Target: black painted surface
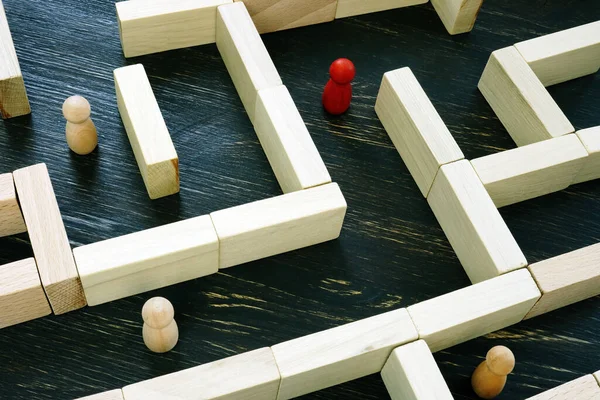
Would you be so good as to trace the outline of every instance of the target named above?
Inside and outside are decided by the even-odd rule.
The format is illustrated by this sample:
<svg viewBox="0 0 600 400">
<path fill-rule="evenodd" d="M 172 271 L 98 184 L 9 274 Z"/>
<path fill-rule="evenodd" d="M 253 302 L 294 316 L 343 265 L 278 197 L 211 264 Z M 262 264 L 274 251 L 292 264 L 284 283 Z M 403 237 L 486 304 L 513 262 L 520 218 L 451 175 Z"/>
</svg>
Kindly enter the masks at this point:
<svg viewBox="0 0 600 400">
<path fill-rule="evenodd" d="M 68 399 L 118 387 L 293 338 L 418 302 L 467 286 L 469 282 L 437 222 L 374 113 L 373 107 L 383 72 L 409 65 L 469 159 L 515 146 L 475 86 L 491 51 L 522 40 L 600 19 L 600 3 L 596 0 L 490 0 L 483 8 L 474 31 L 467 35 L 449 37 L 430 4 L 336 21 L 322 25 L 265 35 L 264 41 L 298 107 L 334 180 L 340 184 L 350 207 L 340 240 L 243 265 L 205 278 L 56 317 L 51 316 L 0 331 L 0 399 Z M 127 60 L 121 54 L 113 1 L 103 0 L 4 0 L 34 114 L 0 123 L 0 172 L 7 172 L 38 162 L 47 162 L 71 243 L 74 247 L 280 194 L 279 188 L 214 44 Z M 491 346 L 504 343 L 514 350 L 518 362 L 501 399 L 522 399 L 600 368 L 600 298 L 596 297 L 435 354 L 437 361 L 456 399 L 473 399 L 469 376 Z M 117 111 L 112 76 L 112 69 L 141 61 L 145 66 L 181 160 L 181 194 L 156 201 L 149 201 Z M 531 263 L 600 241 L 600 183 L 593 182 L 503 209 L 502 214 Z M 175 306 L 181 339 L 175 350 L 163 356 L 147 352 L 141 340 L 141 306 L 152 295 L 165 295 Z M 93 118 L 99 130 L 100 148 L 87 158 L 73 155 L 65 145 L 61 103 L 67 96 L 77 93 L 86 96 L 93 106 Z M 577 129 L 600 125 L 600 76 L 590 76 L 549 89 Z M 350 113 L 340 117 L 324 116 L 319 100 L 330 62 L 341 55 L 354 59 L 359 73 L 354 86 L 355 98 Z M 308 399 L 385 399 L 389 397 L 379 376 L 375 375 L 304 397 Z M 26 234 L 0 239 L 0 264 L 32 255 Z"/>
</svg>

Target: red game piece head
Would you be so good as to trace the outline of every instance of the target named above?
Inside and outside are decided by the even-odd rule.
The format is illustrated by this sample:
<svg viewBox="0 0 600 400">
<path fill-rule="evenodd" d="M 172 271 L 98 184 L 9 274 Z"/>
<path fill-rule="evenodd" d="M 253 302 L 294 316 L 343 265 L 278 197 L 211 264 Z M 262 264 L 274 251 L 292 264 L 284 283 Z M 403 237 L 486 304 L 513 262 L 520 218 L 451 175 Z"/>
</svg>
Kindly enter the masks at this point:
<svg viewBox="0 0 600 400">
<path fill-rule="evenodd" d="M 348 59 L 344 58 L 340 58 L 335 61 L 331 64 L 330 71 L 330 75 L 332 80 L 339 84 L 345 84 L 349 83 L 354 79 L 356 74 L 356 70 L 354 64 Z"/>
</svg>

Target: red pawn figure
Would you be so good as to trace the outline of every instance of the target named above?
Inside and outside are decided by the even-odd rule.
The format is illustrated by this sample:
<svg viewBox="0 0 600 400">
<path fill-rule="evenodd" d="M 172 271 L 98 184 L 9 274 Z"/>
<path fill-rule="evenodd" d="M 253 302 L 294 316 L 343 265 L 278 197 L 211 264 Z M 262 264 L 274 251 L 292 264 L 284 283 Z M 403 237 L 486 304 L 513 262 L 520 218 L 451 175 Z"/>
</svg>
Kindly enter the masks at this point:
<svg viewBox="0 0 600 400">
<path fill-rule="evenodd" d="M 356 70 L 354 64 L 349 60 L 345 58 L 340 58 L 332 63 L 329 71 L 331 77 L 324 90 L 322 100 L 325 110 L 329 113 L 335 115 L 340 115 L 347 111 L 350 105 L 352 97 L 352 88 L 351 83 L 356 74 Z"/>
</svg>

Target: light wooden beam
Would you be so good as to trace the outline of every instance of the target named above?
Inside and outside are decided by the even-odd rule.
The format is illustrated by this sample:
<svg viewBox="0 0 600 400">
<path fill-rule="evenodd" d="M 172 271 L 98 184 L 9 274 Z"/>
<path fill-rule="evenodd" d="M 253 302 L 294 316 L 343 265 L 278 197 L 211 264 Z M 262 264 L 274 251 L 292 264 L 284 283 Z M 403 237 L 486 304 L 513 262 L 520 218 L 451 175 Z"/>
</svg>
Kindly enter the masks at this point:
<svg viewBox="0 0 600 400">
<path fill-rule="evenodd" d="M 422 193 L 426 198 L 440 166 L 452 162 L 463 159 L 464 155 L 409 67 L 387 72 L 384 76 L 376 102 L 375 111 Z"/>
<path fill-rule="evenodd" d="M 76 248 L 74 254 L 88 304 L 92 306 L 215 273 L 218 271 L 218 262 L 219 248 L 218 239 L 210 217 L 201 216 L 103 241 Z"/>
<path fill-rule="evenodd" d="M 483 3 L 483 0 L 430 0 L 443 23 L 447 31 L 452 35 L 470 32 L 474 26 L 481 7 Z"/>
<path fill-rule="evenodd" d="M 54 313 L 61 314 L 84 307 L 86 303 L 82 287 L 69 242 L 47 168 L 45 164 L 39 164 L 17 170 L 13 174 L 16 187 L 42 284 Z"/>
<path fill-rule="evenodd" d="M 479 82 L 478 87 L 499 119 L 505 127 L 517 145 L 521 146 L 553 138 L 574 132 L 574 128 L 530 67 L 515 47 L 503 48 L 492 53 Z"/>
<path fill-rule="evenodd" d="M 520 322 L 531 309 L 540 296 L 540 292 L 534 280 L 527 269 L 522 269 L 413 305 L 407 308 L 418 330 L 420 339 L 425 340 L 433 353 L 455 345 Z"/>
<path fill-rule="evenodd" d="M 381 371 L 392 350 L 398 346 L 415 340 L 419 337 L 406 308 L 393 311 L 275 345 L 272 349 L 281 375 L 281 384 L 277 400 L 283 400 L 293 398 Z"/>
<path fill-rule="evenodd" d="M 381 372 L 382 378 L 392 400 L 452 400 L 453 398 L 449 389 L 426 342 L 423 340 L 419 340 L 396 348 L 391 354 Z"/>
<path fill-rule="evenodd" d="M 94 395 L 83 397 L 75 400 L 124 400 L 121 389 L 116 389 L 118 390 L 114 390 L 96 394 Z"/>
<path fill-rule="evenodd" d="M 549 86 L 598 72 L 600 65 L 600 21 L 590 23 L 514 44 L 517 49 L 543 84 Z"/>
<path fill-rule="evenodd" d="M 526 400 L 589 400 L 600 399 L 600 387 L 594 376 L 590 374 L 574 380 L 529 398 Z"/>
<path fill-rule="evenodd" d="M 361 0 L 338 0 L 338 3 L 335 17 L 336 19 L 377 12 L 405 7 L 427 3 L 429 0 L 367 0 L 369 1 Z"/>
<path fill-rule="evenodd" d="M 27 229 L 17 200 L 13 177 L 11 173 L 0 174 L 0 237 L 26 232 Z"/>
<path fill-rule="evenodd" d="M 218 7 L 216 42 L 221 55 L 248 115 L 253 124 L 256 106 L 257 94 L 259 90 L 282 85 L 281 79 L 244 4 L 240 2 L 226 5 Z"/>
<path fill-rule="evenodd" d="M 284 193 L 292 192 L 330 183 L 331 178 L 323 161 L 289 92 L 284 85 L 258 91 L 254 128 L 280 185 Z"/>
<path fill-rule="evenodd" d="M 2 1 L 0 0 L 0 114 L 3 119 L 29 114 L 31 111 L 18 59 Z"/>
<path fill-rule="evenodd" d="M 0 266 L 0 329 L 31 320 L 51 314 L 51 309 L 41 284 L 35 261 L 32 257 L 27 259 L 3 265 Z"/>
<path fill-rule="evenodd" d="M 600 126 L 582 130 L 575 132 L 583 144 L 588 154 L 588 156 L 582 168 L 574 181 L 575 184 L 597 179 L 600 178 Z"/>
<path fill-rule="evenodd" d="M 115 3 L 122 47 L 125 57 L 132 57 L 216 42 L 216 14 L 218 6 L 233 2 L 233 0 L 178 0 L 174 1 L 156 0 L 129 0 Z"/>
<path fill-rule="evenodd" d="M 341 191 L 336 183 L 329 184 L 214 212 L 210 214 L 219 238 L 220 248 L 220 269 L 226 268 L 289 251 L 336 239 L 340 234 L 346 212 L 347 204 Z"/>
<path fill-rule="evenodd" d="M 134 384 L 123 388 L 124 400 L 155 400 L 178 399 L 227 400 L 268 399 L 276 399 L 280 380 L 280 375 L 271 350 L 268 347 L 238 355 Z"/>
<path fill-rule="evenodd" d="M 118 108 L 150 199 L 155 199 L 179 192 L 179 170 L 178 157 L 170 135 L 142 64 L 137 64 L 113 70 Z"/>
<path fill-rule="evenodd" d="M 482 157 L 471 161 L 476 172 L 497 207 L 502 207 L 565 189 L 572 184 L 584 165 L 587 161 L 588 153 L 576 134 L 571 134 Z"/>
<path fill-rule="evenodd" d="M 427 200 L 430 206 L 467 274 L 474 284 L 526 266 L 528 262 L 475 171 L 468 161 L 463 160 L 445 165 L 440 168 Z"/>
<path fill-rule="evenodd" d="M 238 2 L 242 1 L 246 6 L 254 22 L 259 33 L 265 33 L 295 28 L 310 25 L 333 21 L 336 11 L 337 0 L 304 0 L 300 1 L 296 0 L 234 0 Z"/>
<path fill-rule="evenodd" d="M 596 244 L 530 265 L 529 269 L 542 292 L 542 297 L 528 314 L 526 318 L 537 316 L 600 294 L 600 244 Z"/>
</svg>

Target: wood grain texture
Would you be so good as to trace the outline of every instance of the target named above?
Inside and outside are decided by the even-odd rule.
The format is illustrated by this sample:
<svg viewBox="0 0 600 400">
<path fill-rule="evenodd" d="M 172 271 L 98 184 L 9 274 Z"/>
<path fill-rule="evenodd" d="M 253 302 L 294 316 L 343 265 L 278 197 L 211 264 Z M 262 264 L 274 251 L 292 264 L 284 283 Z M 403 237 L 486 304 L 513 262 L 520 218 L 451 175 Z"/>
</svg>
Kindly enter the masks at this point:
<svg viewBox="0 0 600 400">
<path fill-rule="evenodd" d="M 76 248 L 73 252 L 88 305 L 96 305 L 212 274 L 218 272 L 219 262 L 219 243 L 210 216 L 202 216 L 103 241 Z"/>
<path fill-rule="evenodd" d="M 465 160 L 441 166 L 427 200 L 445 234 L 472 283 L 477 283 L 526 266 L 527 260 L 471 164 Z"/>
<path fill-rule="evenodd" d="M 533 264 L 528 267 L 543 295 L 528 314 L 526 318 L 537 316 L 600 294 L 600 244 L 596 244 Z"/>
<path fill-rule="evenodd" d="M 331 179 L 329 173 L 291 96 L 285 86 L 263 89 L 258 92 L 254 125 L 256 133 L 280 185 L 284 193 L 292 192 L 330 183 Z"/>
<path fill-rule="evenodd" d="M 452 35 L 470 32 L 474 26 L 481 7 L 483 3 L 483 0 L 431 0 L 431 2 L 443 23 L 447 31 Z"/>
<path fill-rule="evenodd" d="M 575 132 L 589 154 L 582 168 L 574 180 L 575 184 L 597 179 L 600 178 L 600 126 L 595 127 L 582 130 Z"/>
<path fill-rule="evenodd" d="M 574 132 L 574 128 L 555 101 L 544 87 L 533 71 L 514 46 L 503 48 L 492 53 L 479 82 L 478 87 L 517 145 L 521 146 L 529 144 Z"/>
<path fill-rule="evenodd" d="M 301 1 L 291 0 L 233 0 L 245 4 L 254 22 L 259 33 L 266 33 L 332 21 L 335 17 L 336 12 L 337 0 L 305 0 Z"/>
<path fill-rule="evenodd" d="M 251 121 L 253 121 L 256 107 L 256 100 L 258 91 L 264 89 L 281 85 L 282 81 L 260 36 L 243 2 L 218 7 L 216 40 L 217 46 L 241 100 Z"/>
<path fill-rule="evenodd" d="M 78 273 L 50 178 L 45 164 L 38 164 L 14 171 L 13 175 L 16 187 L 41 280 L 54 314 L 61 314 L 84 307 L 86 303 Z"/>
<path fill-rule="evenodd" d="M 418 334 L 406 309 L 399 309 L 372 317 L 275 345 L 272 349 L 281 375 L 281 383 L 277 400 L 283 400 L 293 398 L 381 371 L 392 350 L 398 346 L 418 339 Z"/>
<path fill-rule="evenodd" d="M 175 1 L 153 0 L 128 0 L 115 3 L 122 47 L 125 57 L 133 57 L 216 42 L 216 19 L 217 7 L 224 4 L 232 3 L 234 0 L 179 0 Z"/>
<path fill-rule="evenodd" d="M 384 72 L 409 65 L 468 160 L 516 147 L 476 87 L 490 52 L 517 42 L 597 20 L 600 4 L 597 0 L 516 0 L 485 2 L 472 33 L 450 37 L 432 7 L 427 4 L 336 20 L 328 23 L 263 35 L 263 40 L 300 113 L 332 177 L 341 187 L 349 208 L 338 240 L 256 261 L 209 276 L 59 316 L 49 316 L 1 330 L 0 341 L 0 398 L 7 400 L 67 400 L 110 390 L 292 339 L 426 300 L 471 285 L 465 272 L 430 209 L 373 110 Z M 113 0 L 74 1 L 3 0 L 34 113 L 0 122 L 0 172 L 7 172 L 42 161 L 48 166 L 69 238 L 73 248 L 282 194 L 280 188 L 214 43 L 127 60 L 123 58 Z M 523 399 L 599 369 L 596 355 L 600 353 L 600 297 L 595 297 L 433 354 L 456 400 L 476 400 L 468 378 L 488 350 L 496 344 L 505 344 L 517 354 L 518 364 L 501 397 Z M 181 193 L 154 201 L 149 199 L 117 109 L 112 74 L 115 68 L 142 61 L 181 161 Z M 593 181 L 499 210 L 528 260 L 532 263 L 600 242 L 600 181 Z M 176 309 L 181 338 L 174 352 L 155 356 L 142 343 L 140 309 L 151 295 L 168 297 Z M 63 139 L 62 100 L 77 92 L 91 101 L 100 142 L 98 150 L 83 158 L 70 153 Z M 600 125 L 600 110 L 597 106 L 600 80 L 594 75 L 547 88 L 577 129 Z M 331 62 L 342 55 L 352 59 L 358 71 L 352 106 L 347 114 L 335 118 L 324 113 L 320 99 Z M 389 397 L 378 373 L 305 396 L 306 400 L 381 400 Z M 0 238 L 0 265 L 33 256 L 26 233 Z"/>
<path fill-rule="evenodd" d="M 594 376 L 590 374 L 566 383 L 555 388 L 526 399 L 528 400 L 594 400 L 600 398 L 600 389 Z"/>
<path fill-rule="evenodd" d="M 115 389 L 117 390 L 113 390 L 101 393 L 94 395 L 83 397 L 75 400 L 124 400 L 123 396 L 122 391 L 121 389 Z"/>
<path fill-rule="evenodd" d="M 178 156 L 142 63 L 130 66 L 114 69 L 114 79 L 118 108 L 143 179 L 150 198 L 155 199 L 175 194 L 180 191 L 179 164 Z"/>
<path fill-rule="evenodd" d="M 474 338 L 506 327 L 521 321 L 533 306 L 540 296 L 539 290 L 528 269 L 521 269 L 460 290 L 437 297 L 408 307 L 409 313 L 419 332 L 419 338 L 425 340 L 433 353 Z"/>
<path fill-rule="evenodd" d="M 423 195 L 427 197 L 440 166 L 452 162 L 463 159 L 464 155 L 409 67 L 392 71 L 387 72 L 384 76 L 375 106 L 375 111 L 403 160 L 412 174 Z"/>
<path fill-rule="evenodd" d="M 502 207 L 565 189 L 573 183 L 583 167 L 587 162 L 588 153 L 576 134 L 570 134 L 564 136 L 551 139 L 479 158 L 471 161 L 474 169 L 497 207 Z"/>
<path fill-rule="evenodd" d="M 2 1 L 0 0 L 0 114 L 3 119 L 29 114 L 31 111 L 19 63 L 13 42 L 11 33 Z"/>
<path fill-rule="evenodd" d="M 219 268 L 226 268 L 289 251 L 335 239 L 339 237 L 346 212 L 347 205 L 338 184 L 332 183 L 326 185 L 291 193 L 214 212 L 210 214 L 219 239 Z"/>
<path fill-rule="evenodd" d="M 590 23 L 514 44 L 517 49 L 543 84 L 549 86 L 598 72 L 600 65 L 600 21 Z"/>
<path fill-rule="evenodd" d="M 51 309 L 41 284 L 35 261 L 32 257 L 27 259 L 7 264 L 0 266 L 0 329 L 13 325 L 28 321 L 51 314 Z"/>
<path fill-rule="evenodd" d="M 13 177 L 11 173 L 0 174 L 0 236 L 6 236 L 26 232 L 27 229 L 17 200 Z"/>
<path fill-rule="evenodd" d="M 215 400 L 243 400 L 276 399 L 280 380 L 280 375 L 271 349 L 263 348 L 185 370 L 124 387 L 123 392 L 125 400 L 152 400 L 175 399 Z"/>
<path fill-rule="evenodd" d="M 395 349 L 390 356 L 381 372 L 382 378 L 392 400 L 452 400 L 453 398 L 444 379 L 428 346 L 424 340 L 419 340 L 412 343 L 406 344 Z"/>
<path fill-rule="evenodd" d="M 364 14 L 372 13 L 399 8 L 421 4 L 427 3 L 429 0 L 371 0 L 367 1 L 361 0 L 338 0 L 335 18 L 344 18 Z"/>
</svg>

